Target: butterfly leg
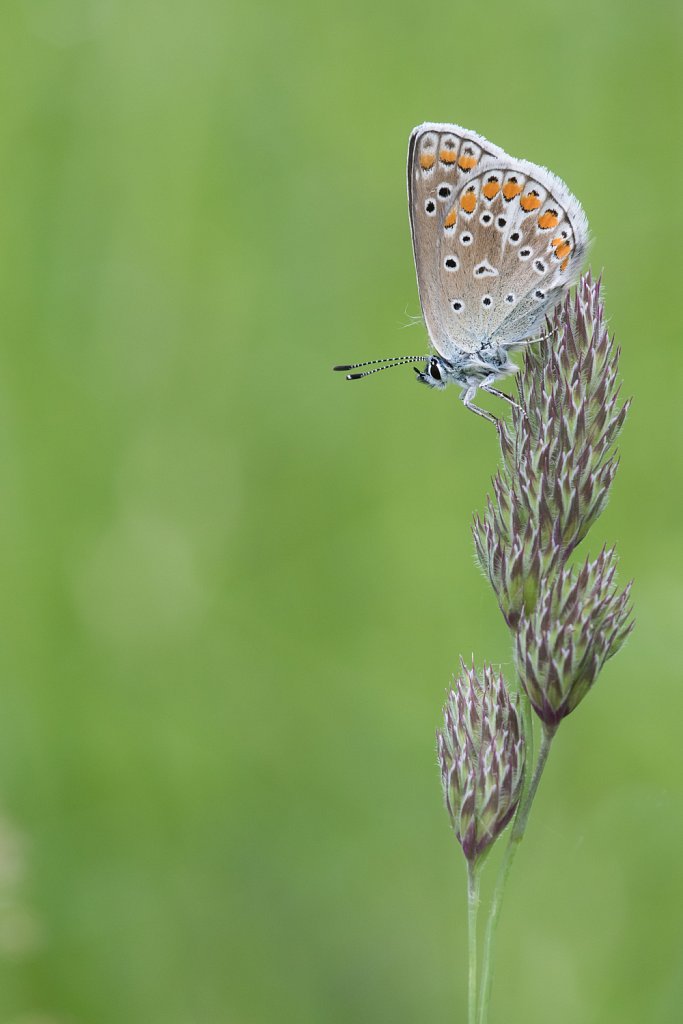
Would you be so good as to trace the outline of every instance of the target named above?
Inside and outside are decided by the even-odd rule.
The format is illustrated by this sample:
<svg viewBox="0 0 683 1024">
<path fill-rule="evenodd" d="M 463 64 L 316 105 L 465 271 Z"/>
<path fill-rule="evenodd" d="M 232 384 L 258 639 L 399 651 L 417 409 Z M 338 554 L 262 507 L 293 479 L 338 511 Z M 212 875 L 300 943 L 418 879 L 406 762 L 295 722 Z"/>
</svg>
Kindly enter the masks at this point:
<svg viewBox="0 0 683 1024">
<path fill-rule="evenodd" d="M 495 424 L 498 422 L 494 417 L 484 410 L 471 403 L 476 393 L 477 389 L 477 384 L 472 383 L 461 393 L 461 399 L 465 407 L 471 411 Z"/>
<path fill-rule="evenodd" d="M 493 395 L 506 401 L 513 407 L 517 409 L 518 411 L 523 412 L 522 407 L 516 402 L 512 396 L 493 387 L 482 384 L 480 387 L 488 393 Z"/>
</svg>

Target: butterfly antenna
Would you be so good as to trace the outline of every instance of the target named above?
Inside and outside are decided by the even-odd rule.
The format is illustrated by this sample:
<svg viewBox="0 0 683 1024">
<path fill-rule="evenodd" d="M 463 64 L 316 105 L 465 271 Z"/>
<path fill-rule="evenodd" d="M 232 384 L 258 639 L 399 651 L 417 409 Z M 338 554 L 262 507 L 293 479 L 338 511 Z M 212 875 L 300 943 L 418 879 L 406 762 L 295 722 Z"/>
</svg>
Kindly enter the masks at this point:
<svg viewBox="0 0 683 1024">
<path fill-rule="evenodd" d="M 379 359 L 366 361 L 354 364 L 345 364 L 336 366 L 332 369 L 336 371 L 344 371 L 355 370 L 367 366 L 373 366 L 376 368 L 360 373 L 347 373 L 347 380 L 360 379 L 378 372 L 398 366 L 417 361 L 425 361 L 431 357 L 423 355 L 412 356 L 390 357 Z M 389 365 L 375 365 L 380 363 Z"/>
<path fill-rule="evenodd" d="M 383 366 L 379 366 L 361 373 L 357 373 L 347 374 L 346 379 L 349 380 L 356 380 L 390 369 L 395 368 L 401 365 L 405 365 L 405 363 L 392 363 L 394 364 Z"/>
</svg>

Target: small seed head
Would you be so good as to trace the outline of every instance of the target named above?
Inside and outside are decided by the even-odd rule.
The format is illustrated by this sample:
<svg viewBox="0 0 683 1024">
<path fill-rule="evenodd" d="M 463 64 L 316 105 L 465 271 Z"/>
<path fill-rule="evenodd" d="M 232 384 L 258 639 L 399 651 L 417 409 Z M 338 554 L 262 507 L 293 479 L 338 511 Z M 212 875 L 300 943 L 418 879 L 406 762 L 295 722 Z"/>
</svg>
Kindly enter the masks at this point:
<svg viewBox="0 0 683 1024">
<path fill-rule="evenodd" d="M 613 550 L 603 550 L 595 561 L 587 560 L 580 569 L 564 568 L 554 581 L 543 585 L 535 609 L 521 617 L 516 637 L 516 662 L 521 681 L 533 707 L 546 726 L 553 728 L 578 705 L 595 681 L 606 660 L 614 655 L 624 643 L 633 626 L 629 601 L 631 583 L 620 592 L 615 585 L 616 557 Z"/>
<path fill-rule="evenodd" d="M 461 670 L 448 694 L 444 708 L 444 726 L 437 733 L 437 744 L 445 802 L 455 834 L 468 860 L 473 862 L 488 849 L 512 818 L 519 802 L 524 769 L 524 736 L 516 699 L 509 694 L 501 674 L 496 675 L 491 667 L 485 665 L 480 673 L 461 662 Z"/>
</svg>

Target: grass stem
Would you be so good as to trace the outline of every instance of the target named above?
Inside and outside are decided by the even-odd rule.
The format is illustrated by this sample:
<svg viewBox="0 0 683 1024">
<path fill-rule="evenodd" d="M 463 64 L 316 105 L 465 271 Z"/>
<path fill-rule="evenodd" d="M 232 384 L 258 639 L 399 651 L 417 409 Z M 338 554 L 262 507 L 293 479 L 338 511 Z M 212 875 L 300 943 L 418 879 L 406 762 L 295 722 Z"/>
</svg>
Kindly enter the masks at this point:
<svg viewBox="0 0 683 1024">
<path fill-rule="evenodd" d="M 518 848 L 524 835 L 532 805 L 546 764 L 554 732 L 544 728 L 539 754 L 530 784 L 524 793 L 514 820 L 508 843 L 501 862 L 491 903 L 484 942 L 478 1024 L 487 1024 L 492 981 L 492 963 L 494 940 L 502 905 L 503 897 L 511 867 Z"/>
<path fill-rule="evenodd" d="M 468 992 L 468 1024 L 476 1024 L 477 970 L 477 923 L 479 900 L 479 870 L 475 863 L 468 861 L 468 937 L 469 959 Z"/>
</svg>

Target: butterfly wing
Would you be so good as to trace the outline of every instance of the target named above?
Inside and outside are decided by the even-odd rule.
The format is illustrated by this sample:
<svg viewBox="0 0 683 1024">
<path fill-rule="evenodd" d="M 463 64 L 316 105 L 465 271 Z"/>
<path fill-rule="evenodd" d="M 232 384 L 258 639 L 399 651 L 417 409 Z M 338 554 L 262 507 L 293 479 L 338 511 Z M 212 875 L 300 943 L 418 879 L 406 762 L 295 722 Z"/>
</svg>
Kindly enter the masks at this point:
<svg viewBox="0 0 683 1024">
<path fill-rule="evenodd" d="M 457 200 L 464 186 L 488 163 L 505 157 L 505 153 L 475 133 L 451 124 L 425 123 L 414 129 L 410 137 L 408 156 L 408 191 L 412 241 L 422 311 L 432 343 L 439 353 L 447 359 L 452 357 L 455 349 L 477 351 L 477 344 L 469 340 L 462 321 L 450 315 L 457 295 L 465 248 L 454 231 L 457 215 Z"/>
<path fill-rule="evenodd" d="M 560 179 L 543 167 L 513 158 L 481 137 L 454 126 L 429 124 L 418 127 L 411 136 L 408 164 L 410 216 L 418 284 L 423 313 L 433 345 L 448 360 L 458 352 L 479 352 L 493 343 L 509 349 L 535 331 L 577 276 L 588 244 L 588 223 L 579 202 Z M 457 146 L 456 160 L 442 159 L 451 141 Z"/>
</svg>

